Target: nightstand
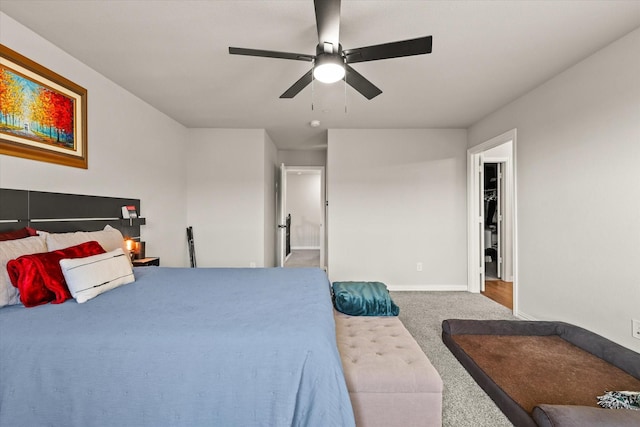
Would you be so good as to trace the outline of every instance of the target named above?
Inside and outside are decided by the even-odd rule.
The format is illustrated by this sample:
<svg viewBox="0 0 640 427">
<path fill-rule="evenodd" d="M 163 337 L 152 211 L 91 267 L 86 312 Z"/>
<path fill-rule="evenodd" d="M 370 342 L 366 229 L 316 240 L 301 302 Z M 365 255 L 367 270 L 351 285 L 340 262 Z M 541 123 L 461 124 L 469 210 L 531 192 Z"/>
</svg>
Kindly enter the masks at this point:
<svg viewBox="0 0 640 427">
<path fill-rule="evenodd" d="M 148 258 L 136 259 L 132 260 L 133 266 L 139 267 L 144 266 L 160 266 L 160 258 L 158 257 L 146 257 Z"/>
</svg>

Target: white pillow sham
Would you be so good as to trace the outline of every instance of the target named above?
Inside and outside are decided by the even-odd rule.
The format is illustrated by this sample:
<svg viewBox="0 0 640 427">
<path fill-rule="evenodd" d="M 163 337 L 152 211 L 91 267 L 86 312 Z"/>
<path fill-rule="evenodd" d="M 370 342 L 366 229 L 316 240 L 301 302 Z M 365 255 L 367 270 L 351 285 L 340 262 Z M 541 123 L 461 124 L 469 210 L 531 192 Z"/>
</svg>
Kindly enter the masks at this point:
<svg viewBox="0 0 640 427">
<path fill-rule="evenodd" d="M 119 230 L 108 225 L 101 231 L 86 232 L 82 231 L 65 233 L 42 233 L 46 238 L 47 247 L 49 251 L 53 251 L 70 247 L 89 241 L 97 241 L 107 253 L 121 247 L 123 251 L 127 255 L 129 254 L 123 236 Z"/>
<path fill-rule="evenodd" d="M 103 293 L 122 285 L 134 282 L 135 280 L 129 258 L 120 247 L 118 249 L 105 253 L 83 258 L 65 259 L 60 260 L 60 265 L 68 287 L 72 295 L 78 303 L 83 303 Z"/>
<path fill-rule="evenodd" d="M 12 285 L 6 268 L 8 261 L 12 260 L 24 255 L 47 252 L 47 246 L 44 238 L 40 236 L 35 236 L 14 240 L 0 241 L 0 307 L 8 305 L 13 305 L 20 304 L 18 289 Z"/>
</svg>

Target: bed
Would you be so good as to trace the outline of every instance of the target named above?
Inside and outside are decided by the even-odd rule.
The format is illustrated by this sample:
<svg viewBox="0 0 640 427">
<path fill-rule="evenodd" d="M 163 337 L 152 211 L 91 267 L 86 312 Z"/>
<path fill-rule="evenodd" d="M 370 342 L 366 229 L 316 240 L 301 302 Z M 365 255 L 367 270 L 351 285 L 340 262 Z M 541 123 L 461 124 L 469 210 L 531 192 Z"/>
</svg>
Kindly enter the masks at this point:
<svg viewBox="0 0 640 427">
<path fill-rule="evenodd" d="M 84 304 L 71 300 L 59 305 L 49 304 L 30 309 L 17 305 L 0 308 L 0 425 L 61 426 L 354 426 L 352 410 L 336 345 L 334 320 L 326 275 L 319 269 L 187 269 L 156 267 L 134 268 L 135 282 L 110 291 Z"/>
<path fill-rule="evenodd" d="M 335 325 L 328 278 L 322 269 L 240 269 L 133 267 L 135 281 L 107 291 L 84 303 L 71 299 L 59 304 L 46 304 L 31 308 L 19 304 L 0 307 L 0 426 L 136 426 L 355 426 L 354 418 L 336 342 Z M 16 212 L 19 203 L 7 204 L 8 196 L 24 196 L 22 190 L 0 190 L 0 230 L 14 230 L 21 226 L 49 227 L 53 233 L 77 226 L 62 213 L 55 213 L 55 221 L 33 221 L 34 202 L 27 203 L 29 211 Z M 102 208 L 85 214 L 94 225 L 81 225 L 86 230 L 100 229 L 106 221 L 115 225 L 130 226 Z M 124 199 L 115 199 L 108 202 L 118 210 Z M 51 193 L 34 195 L 50 199 Z"/>
</svg>

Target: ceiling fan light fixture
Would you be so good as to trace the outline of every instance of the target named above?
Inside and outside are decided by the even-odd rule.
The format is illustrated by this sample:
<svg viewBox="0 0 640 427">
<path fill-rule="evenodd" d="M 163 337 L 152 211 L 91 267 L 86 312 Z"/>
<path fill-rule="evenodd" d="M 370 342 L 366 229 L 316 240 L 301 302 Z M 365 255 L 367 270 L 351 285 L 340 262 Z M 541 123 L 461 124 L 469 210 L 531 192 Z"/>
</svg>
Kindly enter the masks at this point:
<svg viewBox="0 0 640 427">
<path fill-rule="evenodd" d="M 320 54 L 316 56 L 313 72 L 314 78 L 323 83 L 333 83 L 342 79 L 345 74 L 344 62 L 340 55 L 333 54 Z"/>
<path fill-rule="evenodd" d="M 314 5 L 318 40 L 315 51 L 315 55 L 233 47 L 229 47 L 229 54 L 263 57 L 312 62 L 312 67 L 280 96 L 281 99 L 292 99 L 306 87 L 311 84 L 313 94 L 313 83 L 316 79 L 321 82 L 331 84 L 344 78 L 345 99 L 347 84 L 369 100 L 381 94 L 381 90 L 350 66 L 355 63 L 397 58 L 432 53 L 432 36 L 428 36 L 369 46 L 344 50 L 339 40 L 340 32 L 340 10 L 341 0 L 313 0 Z"/>
</svg>

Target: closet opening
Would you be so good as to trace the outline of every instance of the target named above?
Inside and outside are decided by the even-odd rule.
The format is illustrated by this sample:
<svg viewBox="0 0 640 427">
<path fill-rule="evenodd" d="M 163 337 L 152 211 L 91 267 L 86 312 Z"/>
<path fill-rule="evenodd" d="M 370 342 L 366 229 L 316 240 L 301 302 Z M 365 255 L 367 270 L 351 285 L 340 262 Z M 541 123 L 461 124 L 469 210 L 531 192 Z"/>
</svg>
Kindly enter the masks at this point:
<svg viewBox="0 0 640 427">
<path fill-rule="evenodd" d="M 516 139 L 516 130 L 514 129 L 469 149 L 468 156 L 468 291 L 479 292 L 512 310 L 518 316 L 517 258 L 516 171 L 515 159 Z"/>
<path fill-rule="evenodd" d="M 482 294 L 495 301 L 513 310 L 513 280 L 507 272 L 510 261 L 507 252 L 508 235 L 506 231 L 505 221 L 506 193 L 504 174 L 506 162 L 484 162 L 484 202 L 483 206 L 484 222 L 484 283 Z"/>
<path fill-rule="evenodd" d="M 502 236 L 503 232 L 502 219 L 502 207 L 504 204 L 502 197 L 504 192 L 501 168 L 501 163 L 484 163 L 484 178 L 485 182 L 484 195 L 485 243 L 484 249 L 485 263 L 485 280 L 493 280 L 502 279 L 504 276 L 502 269 L 502 252 L 503 245 Z"/>
</svg>

